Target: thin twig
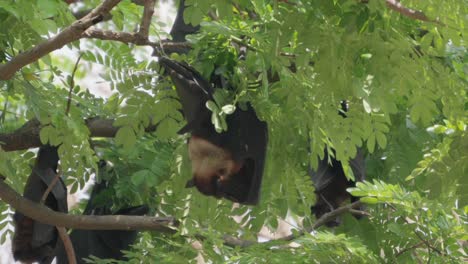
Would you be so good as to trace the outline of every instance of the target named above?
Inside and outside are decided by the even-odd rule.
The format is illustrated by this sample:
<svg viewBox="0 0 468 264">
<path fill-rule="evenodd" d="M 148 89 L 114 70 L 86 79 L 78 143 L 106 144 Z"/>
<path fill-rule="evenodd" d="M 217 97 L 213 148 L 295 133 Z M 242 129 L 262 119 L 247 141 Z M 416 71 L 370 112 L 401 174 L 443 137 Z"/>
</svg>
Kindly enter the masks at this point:
<svg viewBox="0 0 468 264">
<path fill-rule="evenodd" d="M 69 85 L 69 90 L 67 104 L 66 108 L 65 115 L 68 115 L 70 110 L 71 103 L 72 97 L 72 92 L 75 85 L 74 78 L 81 58 L 83 54 L 82 52 L 78 57 L 73 69 L 70 82 Z"/>
<path fill-rule="evenodd" d="M 340 207 L 330 212 L 324 214 L 323 216 L 316 220 L 312 227 L 306 228 L 305 229 L 300 231 L 296 234 L 292 234 L 288 236 L 278 239 L 281 240 L 286 241 L 290 241 L 296 239 L 300 236 L 304 235 L 305 233 L 309 233 L 330 221 L 331 220 L 344 213 L 348 212 L 352 209 L 360 207 L 363 204 L 359 201 L 356 201 L 356 202 Z"/>
<path fill-rule="evenodd" d="M 243 40 L 239 38 L 234 36 L 230 36 L 231 41 L 233 41 L 235 43 L 239 44 L 239 45 L 247 47 L 248 49 L 253 51 L 257 51 L 257 48 L 256 48 L 249 44 L 244 42 Z"/>
<path fill-rule="evenodd" d="M 413 230 L 413 233 L 417 236 L 419 240 L 425 244 L 428 249 L 429 253 L 430 253 L 431 250 L 435 251 L 437 253 L 442 256 L 445 256 L 445 254 L 438 249 L 431 245 L 431 243 L 423 238 L 416 230 Z M 407 218 L 403 218 L 406 224 L 411 224 L 408 220 Z M 392 205 L 389 204 L 390 206 L 396 210 L 396 208 Z"/>
<path fill-rule="evenodd" d="M 424 243 L 425 242 L 421 241 L 420 242 L 414 245 L 403 249 L 397 252 L 395 255 L 396 258 L 403 254 L 404 254 L 404 253 L 416 248 L 421 247 Z"/>
<path fill-rule="evenodd" d="M 44 192 L 41 198 L 40 203 L 42 205 L 44 205 L 45 201 L 55 185 L 56 185 L 60 178 L 60 174 L 58 173 L 57 172 L 54 178 L 48 186 L 46 190 Z"/>
<path fill-rule="evenodd" d="M 432 250 L 442 256 L 445 256 L 445 254 L 438 249 L 433 246 L 429 243 L 430 242 L 426 240 L 415 230 L 413 230 L 414 233 L 420 240 L 421 241 L 427 246 L 429 253 L 431 249 Z"/>
<path fill-rule="evenodd" d="M 65 251 L 67 255 L 68 263 L 71 264 L 76 264 L 76 255 L 74 250 L 73 245 L 67 232 L 66 233 L 66 229 L 63 227 L 56 226 L 59 235 L 63 243 Z"/>
<path fill-rule="evenodd" d="M 421 11 L 408 8 L 402 5 L 399 0 L 384 0 L 386 1 L 386 5 L 391 9 L 407 17 L 418 20 L 429 22 L 434 22 L 442 25 L 444 24 L 439 21 L 439 19 L 431 19 L 429 18 Z"/>
<path fill-rule="evenodd" d="M 330 221 L 331 220 L 336 218 L 337 216 L 359 207 L 363 204 L 359 201 L 340 207 L 332 211 L 325 214 L 316 221 L 313 226 L 305 229 L 305 231 L 301 230 L 295 234 L 293 234 L 283 237 L 277 238 L 279 239 L 274 239 L 263 243 L 268 243 L 278 241 L 291 241 L 296 239 L 302 236 L 306 233 L 309 233 Z M 245 240 L 241 239 L 231 236 L 225 235 L 223 238 L 225 245 L 233 247 L 247 247 L 253 245 L 258 244 L 258 242 L 249 240 Z M 357 212 L 362 212 L 361 210 Z M 202 239 L 204 238 L 200 236 Z"/>
<path fill-rule="evenodd" d="M 354 215 L 366 216 L 368 217 L 372 215 L 368 213 L 368 212 L 360 210 L 353 209 L 349 209 L 349 212 Z"/>
</svg>

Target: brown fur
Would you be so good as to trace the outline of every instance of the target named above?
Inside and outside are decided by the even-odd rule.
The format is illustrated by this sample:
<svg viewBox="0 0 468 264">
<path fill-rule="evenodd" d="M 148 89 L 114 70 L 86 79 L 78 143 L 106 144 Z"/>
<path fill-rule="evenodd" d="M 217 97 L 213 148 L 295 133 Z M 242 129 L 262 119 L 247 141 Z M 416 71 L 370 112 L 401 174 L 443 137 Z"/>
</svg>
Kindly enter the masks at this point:
<svg viewBox="0 0 468 264">
<path fill-rule="evenodd" d="M 227 151 L 201 138 L 194 136 L 192 136 L 189 142 L 189 154 L 192 164 L 192 168 L 193 182 L 199 191 L 205 194 L 216 194 L 218 187 L 230 181 L 231 177 L 238 172 L 242 166 L 242 164 L 233 160 L 232 155 Z"/>
</svg>

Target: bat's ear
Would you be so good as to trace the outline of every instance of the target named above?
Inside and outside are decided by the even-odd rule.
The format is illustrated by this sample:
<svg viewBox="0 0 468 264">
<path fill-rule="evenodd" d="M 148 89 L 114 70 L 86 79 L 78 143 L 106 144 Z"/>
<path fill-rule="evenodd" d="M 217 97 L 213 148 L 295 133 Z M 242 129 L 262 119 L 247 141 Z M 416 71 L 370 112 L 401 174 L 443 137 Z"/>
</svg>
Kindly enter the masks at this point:
<svg viewBox="0 0 468 264">
<path fill-rule="evenodd" d="M 185 186 L 185 188 L 191 188 L 195 187 L 195 183 L 193 178 L 189 180 L 188 180 Z"/>
</svg>

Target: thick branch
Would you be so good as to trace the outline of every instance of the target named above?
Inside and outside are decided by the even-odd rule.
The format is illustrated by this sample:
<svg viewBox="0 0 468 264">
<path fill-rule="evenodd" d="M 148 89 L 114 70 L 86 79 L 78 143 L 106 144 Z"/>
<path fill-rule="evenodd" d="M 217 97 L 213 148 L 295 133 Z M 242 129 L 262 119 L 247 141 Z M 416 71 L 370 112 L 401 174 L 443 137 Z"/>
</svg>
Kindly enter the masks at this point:
<svg viewBox="0 0 468 264">
<path fill-rule="evenodd" d="M 143 40 L 147 40 L 148 39 L 149 29 L 151 24 L 151 20 L 154 12 L 155 1 L 153 0 L 145 0 L 144 5 L 144 9 L 143 16 L 138 34 L 139 38 Z"/>
<path fill-rule="evenodd" d="M 42 205 L 33 202 L 21 196 L 4 182 L 4 181 L 0 181 L 0 198 L 21 213 L 39 222 L 55 226 L 77 229 L 94 230 L 150 230 L 171 233 L 175 233 L 175 230 L 170 227 L 177 224 L 173 217 L 158 217 L 138 216 L 116 215 L 103 216 L 89 215 L 70 215 L 54 211 Z"/>
<path fill-rule="evenodd" d="M 121 1 L 119 0 L 105 0 L 103 3 L 81 19 L 76 21 L 57 35 L 39 44 L 33 48 L 20 54 L 5 64 L 0 65 L 0 80 L 8 80 L 20 69 L 24 66 L 38 60 L 41 57 L 53 51 L 61 48 L 67 44 L 80 39 L 82 33 L 91 26 L 96 24 L 101 21 L 106 14 Z"/>
<path fill-rule="evenodd" d="M 137 33 L 119 32 L 104 30 L 89 29 L 83 33 L 82 36 L 84 38 L 107 40 L 117 41 L 129 44 L 146 45 L 152 46 L 157 44 L 146 39 L 144 40 L 139 40 Z"/>
<path fill-rule="evenodd" d="M 184 42 L 172 42 L 168 41 L 154 42 L 150 41 L 147 39 L 141 39 L 138 35 L 138 33 L 118 32 L 103 30 L 89 29 L 82 34 L 82 38 L 96 39 L 116 41 L 128 44 L 133 44 L 137 45 L 150 46 L 158 50 L 164 50 L 165 53 L 186 53 L 191 47 L 190 43 Z"/>
<path fill-rule="evenodd" d="M 5 151 L 11 151 L 20 150 L 38 147 L 42 145 L 39 136 L 41 125 L 37 119 L 32 119 L 26 123 L 20 128 L 11 133 L 0 134 L 0 142 L 1 148 Z M 90 137 L 114 137 L 120 127 L 113 126 L 114 121 L 113 119 L 91 118 L 85 121 L 90 133 Z M 147 132 L 151 132 L 156 130 L 156 125 L 151 125 L 144 130 Z"/>
</svg>

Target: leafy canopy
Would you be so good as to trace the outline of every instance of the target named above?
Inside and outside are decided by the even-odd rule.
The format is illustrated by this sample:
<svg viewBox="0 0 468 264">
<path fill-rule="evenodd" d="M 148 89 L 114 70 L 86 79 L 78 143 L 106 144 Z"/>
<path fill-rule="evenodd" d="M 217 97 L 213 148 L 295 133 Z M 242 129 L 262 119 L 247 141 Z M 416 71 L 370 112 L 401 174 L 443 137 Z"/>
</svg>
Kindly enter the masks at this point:
<svg viewBox="0 0 468 264">
<path fill-rule="evenodd" d="M 230 202 L 202 196 L 195 190 L 183 188 L 191 173 L 184 138 L 176 133 L 184 124 L 176 94 L 170 82 L 161 74 L 157 59 L 146 49 L 118 42 L 91 39 L 69 43 L 68 48 L 82 56 L 76 74 L 72 74 L 76 59 L 52 53 L 25 67 L 10 80 L 0 82 L 1 128 L 3 134 L 14 130 L 35 117 L 42 124 L 40 142 L 60 146 L 61 169 L 72 193 L 81 188 L 95 170 L 99 157 L 114 163 L 112 198 L 116 205 L 147 203 L 157 215 L 171 215 L 182 221 L 177 236 L 143 232 L 140 241 L 128 255 L 136 262 L 150 258 L 162 263 L 184 263 L 200 254 L 214 263 L 308 263 L 315 262 L 362 263 L 431 261 L 436 262 L 460 262 L 468 257 L 461 245 L 467 241 L 468 119 L 468 54 L 466 48 L 467 0 L 427 1 L 404 0 L 403 5 L 420 11 L 438 22 L 427 22 L 408 17 L 388 7 L 385 1 L 326 0 L 312 1 L 252 1 L 186 0 L 185 22 L 201 26 L 199 33 L 187 37 L 192 47 L 188 54 L 172 54 L 173 58 L 186 61 L 198 69 L 207 79 L 214 72 L 227 78 L 235 90 L 210 106 L 213 111 L 231 111 L 236 102 L 251 102 L 260 118 L 268 122 L 269 130 L 268 158 L 263 181 L 260 205 L 253 207 L 235 206 Z M 365 149 L 368 180 L 349 191 L 368 204 L 369 217 L 359 221 L 345 215 L 344 224 L 332 232 L 324 228 L 309 234 L 297 236 L 294 247 L 287 247 L 289 242 L 278 240 L 243 248 L 222 245 L 226 235 L 254 241 L 262 226 L 275 230 L 284 218 L 310 227 L 314 221 L 309 209 L 315 200 L 314 191 L 308 172 L 309 163 L 314 168 L 323 157 L 325 148 L 332 148 L 352 179 L 347 161 L 355 156 L 358 148 Z M 0 0 L 0 62 L 4 63 L 48 38 L 74 21 L 67 3 L 58 0 L 14 1 Z M 21 192 L 34 160 L 33 150 L 0 152 L 0 172 L 17 191 Z M 132 31 L 139 22 L 143 8 L 129 1 L 123 1 L 111 12 L 113 20 L 97 25 L 102 29 Z M 94 117 L 115 119 L 113 125 L 120 127 L 114 138 L 91 138 L 85 120 Z M 99 78 L 112 89 L 112 95 L 102 99 L 89 91 L 99 82 L 78 82 L 88 78 Z M 11 213 L 7 204 L 1 203 L 2 243 L 10 233 Z M 154 16 L 149 37 L 156 41 L 167 38 L 163 23 Z M 348 100 L 350 109 L 345 120 L 337 114 L 341 100 Z M 84 10 L 95 7 L 100 1 L 89 0 L 76 7 Z M 245 60 L 238 60 L 240 46 L 248 47 Z M 70 112 L 65 112 L 70 86 L 72 92 Z M 196 250 L 192 243 L 197 239 L 203 244 L 202 250 Z M 156 131 L 149 133 L 144 129 L 157 124 Z M 222 119 L 216 119 L 221 129 L 225 129 Z"/>
</svg>

